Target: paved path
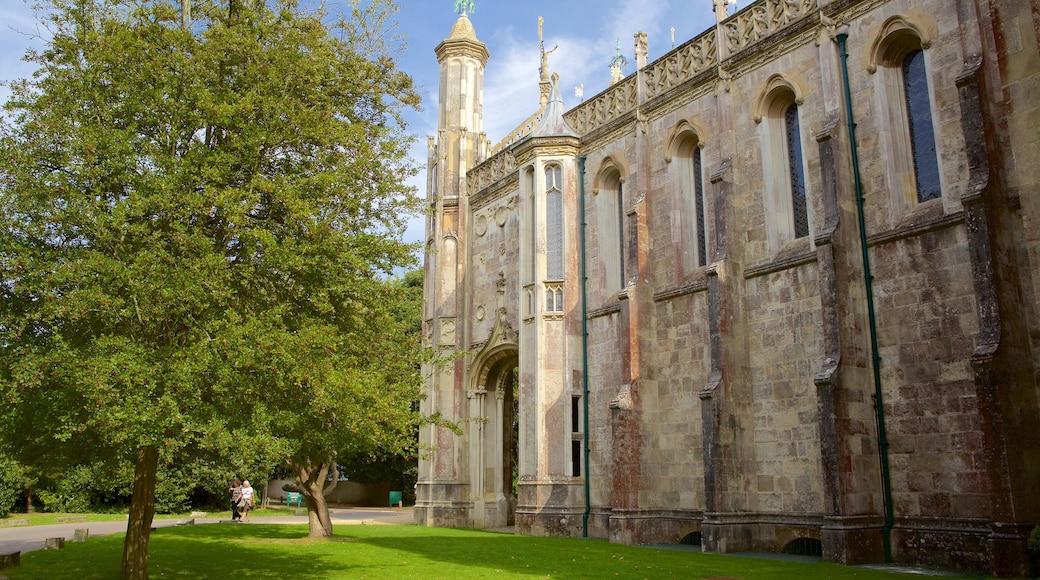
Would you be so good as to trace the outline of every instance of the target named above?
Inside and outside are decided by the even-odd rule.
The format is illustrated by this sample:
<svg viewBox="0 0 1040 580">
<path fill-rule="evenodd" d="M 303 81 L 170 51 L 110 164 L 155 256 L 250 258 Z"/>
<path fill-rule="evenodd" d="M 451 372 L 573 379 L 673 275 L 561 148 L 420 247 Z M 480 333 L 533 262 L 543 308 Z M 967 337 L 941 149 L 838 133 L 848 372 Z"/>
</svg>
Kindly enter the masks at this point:
<svg viewBox="0 0 1040 580">
<path fill-rule="evenodd" d="M 70 543 L 76 529 L 88 528 L 90 536 L 98 536 L 118 533 L 123 534 L 126 530 L 127 521 L 116 521 L 100 522 L 85 522 L 47 525 L 0 527 L 0 555 L 15 552 L 24 552 L 43 549 L 46 538 L 63 537 Z M 413 523 L 413 508 L 332 508 L 329 512 L 334 525 L 352 525 L 367 524 L 371 525 L 408 524 Z M 307 515 L 295 516 L 256 517 L 242 524 L 307 524 Z M 154 519 L 153 528 L 174 526 L 184 520 L 178 519 Z M 203 517 L 205 518 L 194 518 L 195 524 L 232 523 L 227 519 Z"/>
</svg>

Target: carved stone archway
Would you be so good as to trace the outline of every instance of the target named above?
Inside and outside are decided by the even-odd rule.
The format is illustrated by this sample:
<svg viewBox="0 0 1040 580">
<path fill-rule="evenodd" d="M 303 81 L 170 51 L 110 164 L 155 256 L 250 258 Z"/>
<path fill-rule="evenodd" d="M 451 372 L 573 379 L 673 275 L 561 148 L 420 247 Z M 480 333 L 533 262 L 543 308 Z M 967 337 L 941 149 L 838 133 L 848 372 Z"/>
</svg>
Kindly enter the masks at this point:
<svg viewBox="0 0 1040 580">
<path fill-rule="evenodd" d="M 470 478 L 473 497 L 473 525 L 477 528 L 493 529 L 513 525 L 515 515 L 516 499 L 514 489 L 514 475 L 517 456 L 517 428 L 516 388 L 518 383 L 516 372 L 519 360 L 515 335 L 505 318 L 505 313 L 501 310 L 488 340 L 473 361 L 473 382 L 468 391 L 470 409 L 469 442 Z"/>
</svg>

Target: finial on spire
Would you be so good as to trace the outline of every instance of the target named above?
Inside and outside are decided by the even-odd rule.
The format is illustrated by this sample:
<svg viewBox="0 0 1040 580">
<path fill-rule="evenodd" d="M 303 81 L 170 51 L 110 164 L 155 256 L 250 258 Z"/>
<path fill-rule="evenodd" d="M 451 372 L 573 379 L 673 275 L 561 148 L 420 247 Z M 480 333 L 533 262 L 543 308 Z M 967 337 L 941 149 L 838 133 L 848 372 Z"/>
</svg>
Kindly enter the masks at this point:
<svg viewBox="0 0 1040 580">
<path fill-rule="evenodd" d="M 456 0 L 454 10 L 457 13 L 464 16 L 468 13 L 473 13 L 475 10 L 475 5 L 474 0 Z"/>
<path fill-rule="evenodd" d="M 608 67 L 611 71 L 611 85 L 621 80 L 623 76 L 621 71 L 623 67 L 627 66 L 628 62 L 626 58 L 621 53 L 620 41 L 618 37 L 616 40 L 616 53 L 609 63 Z"/>
</svg>

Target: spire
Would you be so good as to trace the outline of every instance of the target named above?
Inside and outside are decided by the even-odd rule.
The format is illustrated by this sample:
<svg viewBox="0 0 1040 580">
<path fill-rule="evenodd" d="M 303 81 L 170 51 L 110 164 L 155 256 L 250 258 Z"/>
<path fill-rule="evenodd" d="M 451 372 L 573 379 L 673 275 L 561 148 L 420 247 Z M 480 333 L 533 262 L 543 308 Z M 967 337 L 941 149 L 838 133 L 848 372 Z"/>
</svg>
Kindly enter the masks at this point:
<svg viewBox="0 0 1040 580">
<path fill-rule="evenodd" d="M 551 90 L 546 109 L 539 124 L 532 132 L 530 136 L 534 138 L 541 137 L 559 136 L 578 137 L 578 135 L 564 118 L 565 106 L 558 85 L 559 75 L 555 73 L 552 75 Z"/>
<path fill-rule="evenodd" d="M 475 29 L 464 11 L 460 16 L 454 25 L 449 35 L 448 40 L 465 40 L 479 42 L 476 36 Z"/>
<path fill-rule="evenodd" d="M 542 31 L 544 21 L 544 17 L 538 17 L 538 32 L 540 56 L 540 68 L 539 66 L 540 80 L 539 84 L 540 92 L 540 106 L 543 107 L 547 104 L 551 87 L 548 60 L 548 55 L 559 47 L 555 46 L 547 52 L 545 48 Z"/>
<path fill-rule="evenodd" d="M 485 44 L 478 40 L 473 26 L 465 11 L 463 11 L 453 26 L 448 37 L 435 48 L 439 63 L 449 56 L 465 56 L 477 59 L 481 66 L 485 66 L 490 55 Z"/>
</svg>

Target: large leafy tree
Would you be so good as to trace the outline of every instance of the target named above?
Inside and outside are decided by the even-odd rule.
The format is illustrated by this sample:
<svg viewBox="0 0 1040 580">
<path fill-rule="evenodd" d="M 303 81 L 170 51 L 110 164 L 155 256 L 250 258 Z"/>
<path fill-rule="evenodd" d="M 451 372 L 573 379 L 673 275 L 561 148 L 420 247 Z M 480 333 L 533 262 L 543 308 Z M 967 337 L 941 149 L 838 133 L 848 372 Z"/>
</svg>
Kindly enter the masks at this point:
<svg viewBox="0 0 1040 580">
<path fill-rule="evenodd" d="M 52 36 L 45 50 L 26 56 L 40 67 L 33 79 L 13 84 L 0 132 L 0 428 L 7 452 L 28 464 L 64 464 L 107 457 L 134 461 L 135 471 L 122 577 L 144 579 L 158 461 L 163 457 L 238 454 L 290 459 L 304 483 L 319 480 L 332 451 L 403 445 L 417 415 L 410 411 L 420 383 L 407 361 L 418 349 L 393 314 L 397 297 L 382 277 L 412 260 L 412 248 L 400 240 L 405 220 L 419 205 L 405 181 L 412 173 L 400 111 L 419 103 L 410 78 L 396 68 L 386 30 L 393 0 L 353 2 L 339 20 L 327 11 L 305 12 L 292 0 L 76 0 L 49 0 L 48 25 Z M 322 498 L 310 491 L 312 519 L 321 534 L 332 533 Z"/>
</svg>

